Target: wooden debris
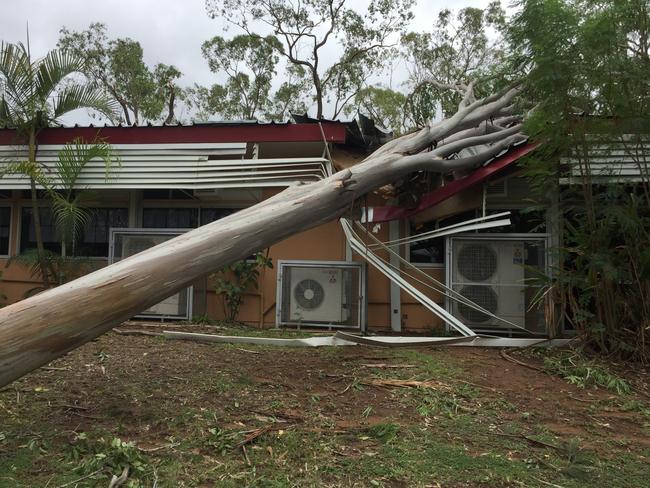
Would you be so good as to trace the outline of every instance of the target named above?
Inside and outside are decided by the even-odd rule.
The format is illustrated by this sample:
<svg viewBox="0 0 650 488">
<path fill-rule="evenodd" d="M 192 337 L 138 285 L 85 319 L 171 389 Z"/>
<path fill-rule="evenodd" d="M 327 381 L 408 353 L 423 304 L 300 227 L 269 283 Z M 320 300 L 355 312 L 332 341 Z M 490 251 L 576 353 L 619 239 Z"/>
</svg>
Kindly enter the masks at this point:
<svg viewBox="0 0 650 488">
<path fill-rule="evenodd" d="M 362 363 L 361 365 L 362 367 L 373 368 L 384 368 L 388 369 L 395 368 L 397 369 L 402 368 L 413 368 L 417 367 L 416 365 L 408 364 L 398 364 L 378 363 Z"/>
<path fill-rule="evenodd" d="M 545 373 L 545 370 L 542 368 L 519 360 L 509 355 L 503 348 L 500 352 L 501 357 L 507 361 L 514 363 L 533 370 Z"/>
<path fill-rule="evenodd" d="M 262 354 L 261 352 L 257 351 L 250 350 L 242 348 L 236 348 L 236 350 L 253 354 Z"/>
<path fill-rule="evenodd" d="M 150 453 L 159 451 L 164 449 L 176 447 L 180 445 L 180 441 L 176 443 L 172 443 L 159 446 L 151 448 L 145 448 L 137 447 L 138 450 L 145 453 Z"/>
<path fill-rule="evenodd" d="M 162 336 L 163 334 L 159 332 L 155 332 L 147 331 L 132 329 L 121 329 L 115 328 L 111 331 L 119 335 L 123 335 L 128 336 L 133 335 L 156 336 Z"/>
<path fill-rule="evenodd" d="M 114 475 L 113 475 L 111 480 L 108 486 L 108 488 L 117 488 L 124 484 L 127 481 L 129 472 L 129 468 L 127 465 L 123 470 L 119 477 Z"/>
<path fill-rule="evenodd" d="M 412 379 L 408 380 L 394 379 L 372 379 L 368 380 L 360 380 L 359 383 L 370 386 L 387 387 L 417 388 L 418 388 L 451 390 L 450 386 L 434 380 L 427 380 L 423 381 Z"/>
<path fill-rule="evenodd" d="M 266 433 L 279 427 L 274 424 L 271 424 L 266 426 L 256 429 L 252 431 L 240 442 L 235 446 L 235 449 L 241 448 L 250 443 L 251 443 Z"/>
<path fill-rule="evenodd" d="M 93 472 L 74 480 L 58 486 L 55 488 L 66 488 L 70 486 L 75 486 L 80 482 L 87 479 L 92 477 L 106 470 L 106 469 L 107 468 L 103 467 Z"/>
</svg>

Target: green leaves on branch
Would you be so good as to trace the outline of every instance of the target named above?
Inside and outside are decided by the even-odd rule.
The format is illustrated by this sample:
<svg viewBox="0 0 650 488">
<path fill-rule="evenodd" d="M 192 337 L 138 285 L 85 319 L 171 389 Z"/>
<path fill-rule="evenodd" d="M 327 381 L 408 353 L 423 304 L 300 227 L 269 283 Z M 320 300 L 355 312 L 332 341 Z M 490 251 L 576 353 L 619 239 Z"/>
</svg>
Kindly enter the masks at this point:
<svg viewBox="0 0 650 488">
<path fill-rule="evenodd" d="M 503 37 L 505 26 L 505 13 L 499 1 L 493 1 L 484 9 L 470 7 L 464 8 L 455 13 L 448 9 L 440 11 L 431 33 L 422 33 L 412 32 L 402 37 L 402 47 L 410 74 L 408 83 L 412 93 L 407 108 L 408 116 L 416 126 L 422 126 L 430 122 L 439 112 L 444 116 L 449 116 L 456 112 L 462 95 L 446 86 L 458 84 L 467 84 L 472 81 L 484 80 L 478 86 L 486 92 L 477 94 L 482 96 L 496 91 L 503 86 L 495 86 L 496 75 L 503 75 L 505 48 Z M 437 84 L 423 84 L 427 80 L 434 80 Z"/>
<path fill-rule="evenodd" d="M 525 0 L 507 30 L 512 52 L 510 60 L 513 72 L 526 79 L 525 96 L 538 107 L 525 126 L 526 133 L 546 143 L 527 160 L 527 172 L 537 191 L 539 201 L 546 201 L 549 194 L 555 193 L 564 242 L 556 251 L 558 265 L 553 275 L 545 278 L 544 285 L 553 293 L 559 314 L 582 336 L 587 347 L 600 353 L 644 361 L 650 358 L 647 342 L 650 319 L 650 182 L 647 159 L 648 131 L 650 124 L 648 73 L 650 54 L 650 7 L 647 1 L 599 2 L 588 0 Z M 556 186 L 559 177 L 570 177 L 572 184 Z M 620 174 L 623 160 L 628 174 Z"/>
<path fill-rule="evenodd" d="M 382 66 L 378 55 L 397 41 L 396 36 L 412 18 L 411 9 L 414 0 L 371 0 L 366 16 L 362 16 L 345 0 L 306 0 L 296 3 L 286 0 L 206 0 L 208 13 L 214 18 L 220 17 L 243 30 L 248 36 L 260 38 L 258 26 L 265 25 L 280 44 L 276 51 L 283 56 L 289 65 L 301 67 L 310 81 L 311 95 L 315 101 L 317 119 L 324 116 L 324 101 L 328 101 L 334 106 L 333 117 L 337 116 L 363 86 L 365 81 Z M 326 66 L 323 59 L 324 50 L 330 50 L 334 46 L 341 54 L 337 61 Z"/>
<path fill-rule="evenodd" d="M 182 98 L 182 90 L 175 84 L 182 74 L 176 67 L 158 63 L 152 71 L 144 62 L 142 48 L 139 42 L 128 38 L 108 39 L 105 25 L 100 23 L 92 23 L 86 31 L 71 31 L 64 27 L 60 32 L 59 47 L 68 51 L 78 58 L 84 61 L 84 72 L 88 77 L 93 88 L 99 89 L 120 107 L 121 113 L 116 119 L 128 124 L 159 120 L 169 124 L 175 120 L 175 106 L 177 99 Z"/>
<path fill-rule="evenodd" d="M 209 88 L 197 86 L 190 92 L 190 96 L 204 120 L 213 114 L 217 114 L 224 119 L 239 119 L 254 120 L 263 115 L 270 103 L 271 84 L 276 72 L 276 66 L 279 59 L 278 52 L 280 45 L 276 38 L 272 36 L 263 37 L 240 35 L 229 40 L 216 36 L 202 44 L 202 53 L 213 73 L 226 77 L 225 84 L 216 84 Z"/>
</svg>

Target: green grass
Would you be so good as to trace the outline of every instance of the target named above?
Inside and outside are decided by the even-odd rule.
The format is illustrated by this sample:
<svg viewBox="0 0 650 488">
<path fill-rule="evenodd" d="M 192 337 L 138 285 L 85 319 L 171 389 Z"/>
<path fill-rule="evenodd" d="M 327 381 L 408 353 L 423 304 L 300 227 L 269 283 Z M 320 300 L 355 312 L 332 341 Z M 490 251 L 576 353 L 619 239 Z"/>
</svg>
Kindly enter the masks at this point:
<svg viewBox="0 0 650 488">
<path fill-rule="evenodd" d="M 360 350 L 360 356 L 384 355 L 383 361 L 416 366 L 412 368 L 366 368 L 367 358 L 356 359 L 351 348 L 300 350 L 245 345 L 246 349 L 260 354 L 244 354 L 234 345 L 192 345 L 192 351 L 209 352 L 186 361 L 199 363 L 193 375 L 186 368 L 177 381 L 166 375 L 147 376 L 147 368 L 135 376 L 129 365 L 105 344 L 97 344 L 91 352 L 74 360 L 71 372 L 91 364 L 106 366 L 108 374 L 83 387 L 83 376 L 37 373 L 0 392 L 0 487 L 56 487 L 95 473 L 77 483 L 78 488 L 103 487 L 127 463 L 132 469 L 127 487 L 241 487 L 364 486 L 395 487 L 547 487 L 549 483 L 566 488 L 605 486 L 629 488 L 647 486 L 648 450 L 637 446 L 634 438 L 617 438 L 590 419 L 606 411 L 628 414 L 639 423 L 635 436 L 647 434 L 648 402 L 631 395 L 583 404 L 580 413 L 571 412 L 575 425 L 587 424 L 583 436 L 559 436 L 539 422 L 542 410 L 521 411 L 517 405 L 518 395 L 529 395 L 529 391 L 501 392 L 471 384 L 467 367 L 450 353 L 435 349 Z M 388 390 L 360 384 L 373 377 L 440 381 L 440 388 L 397 388 Z M 299 382 L 280 387 L 273 383 L 274 373 L 259 371 L 284 361 L 284 376 L 310 374 L 308 387 Z M 253 430 L 267 425 L 275 414 L 300 417 L 278 424 L 242 449 L 235 447 Z M 91 411 L 72 411 L 62 416 L 56 406 L 82 398 Z M 151 337 L 144 347 L 146 352 L 169 346 Z M 184 356 L 175 353 L 162 366 L 183 362 Z M 245 367 L 248 356 L 259 361 L 256 367 Z M 77 415 L 86 413 L 99 419 L 90 421 Z M 173 342 L 174 352 L 189 346 Z M 257 377 L 271 378 L 271 382 L 258 382 Z M 296 362 L 286 365 L 288 356 Z M 548 444 L 536 444 L 525 437 Z"/>
</svg>

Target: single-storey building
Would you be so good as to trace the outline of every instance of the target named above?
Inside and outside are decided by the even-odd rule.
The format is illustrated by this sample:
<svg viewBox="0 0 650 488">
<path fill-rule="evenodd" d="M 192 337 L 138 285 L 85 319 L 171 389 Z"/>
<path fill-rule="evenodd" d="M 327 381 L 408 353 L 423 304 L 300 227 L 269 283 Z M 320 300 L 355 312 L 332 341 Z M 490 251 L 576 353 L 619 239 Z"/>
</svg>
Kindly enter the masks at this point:
<svg viewBox="0 0 650 488">
<path fill-rule="evenodd" d="M 307 230 L 271 246 L 267 253 L 275 267 L 262 270 L 257 289 L 248 290 L 238 319 L 257 327 L 298 326 L 357 329 L 380 332 L 445 333 L 445 317 L 451 315 L 474 331 L 510 335 L 549 334 L 542 309 L 531 307 L 536 288 L 527 282 L 532 268 L 549 269 L 548 250 L 554 240 L 552 211 L 528 212 L 530 189 L 515 161 L 535 148 L 528 142 L 509 149 L 470 174 L 447 179 L 429 178 L 424 196 L 409 200 L 405 194 L 391 200 L 378 193 L 367 196 L 361 225 L 353 226 L 365 248 L 361 250 L 350 241 L 350 229 L 336 221 Z M 262 201 L 290 185 L 315 181 L 361 160 L 389 136 L 365 120 L 358 122 L 315 121 L 305 118 L 292 123 L 227 122 L 173 126 L 109 127 L 61 127 L 45 129 L 39 134 L 38 161 L 49 172 L 62 146 L 78 137 L 90 142 L 98 137 L 111 145 L 122 162 L 107 180 L 101 163 L 90 163 L 79 180 L 79 188 L 94 190 L 87 204 L 92 216 L 74 250 L 79 259 L 98 267 Z M 40 280 L 14 257 L 36 246 L 28 178 L 8 173 L 0 179 L 0 263 L 3 267 L 0 288 L 6 304 L 18 301 Z M 192 287 L 143 313 L 148 317 L 185 319 L 195 317 L 224 318 L 222 303 L 209 276 L 194 283 Z M 13 129 L 0 129 L 0 163 L 26 158 L 26 149 Z M 42 230 L 46 248 L 57 253 L 60 249 L 47 199 L 42 195 Z M 507 213 L 497 227 L 482 217 Z"/>
</svg>

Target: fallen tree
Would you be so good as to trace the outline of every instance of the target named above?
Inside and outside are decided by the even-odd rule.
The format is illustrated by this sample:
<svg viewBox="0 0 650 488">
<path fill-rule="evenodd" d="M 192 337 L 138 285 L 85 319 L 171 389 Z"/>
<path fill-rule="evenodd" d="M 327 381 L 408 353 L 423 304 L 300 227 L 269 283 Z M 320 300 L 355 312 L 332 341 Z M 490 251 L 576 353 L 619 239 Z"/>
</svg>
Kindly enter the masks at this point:
<svg viewBox="0 0 650 488">
<path fill-rule="evenodd" d="M 318 182 L 290 187 L 272 198 L 73 281 L 30 298 L 0 309 L 0 387 L 87 342 L 187 286 L 194 280 L 278 242 L 287 237 L 352 212 L 358 199 L 370 192 L 398 180 L 411 173 L 424 170 L 442 174 L 468 170 L 491 158 L 521 138 L 521 117 L 513 114 L 513 103 L 519 91 L 517 86 L 475 101 L 473 85 L 455 88 L 463 91 L 463 99 L 456 114 L 421 130 L 398 138 L 381 147 L 359 164 Z"/>
</svg>

